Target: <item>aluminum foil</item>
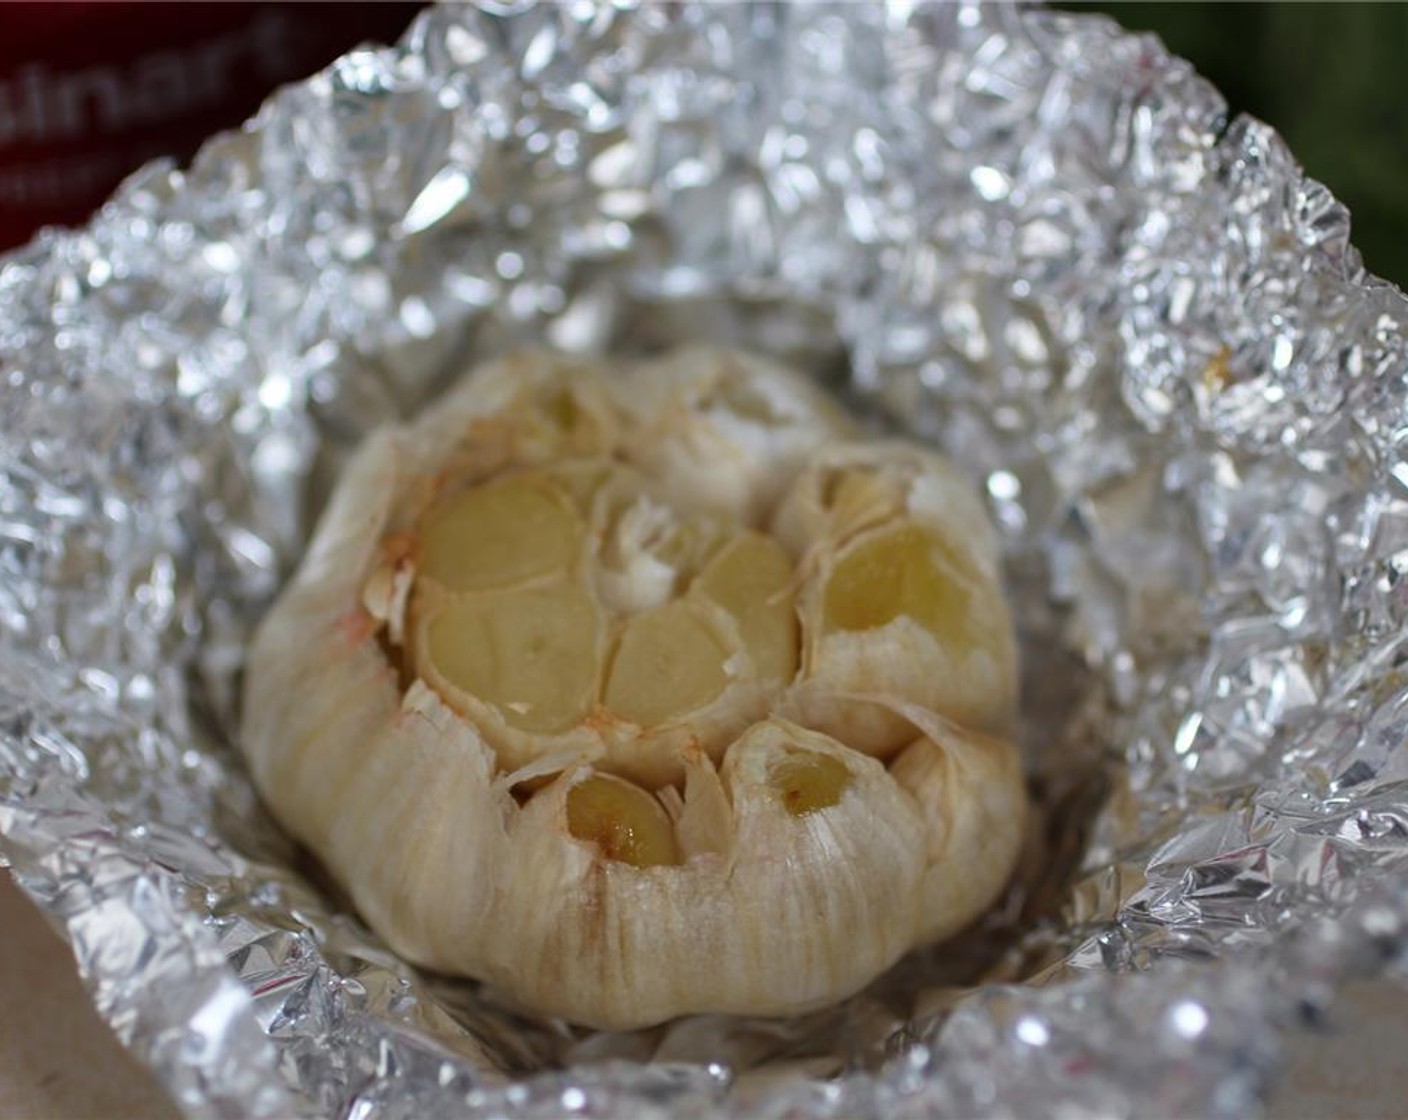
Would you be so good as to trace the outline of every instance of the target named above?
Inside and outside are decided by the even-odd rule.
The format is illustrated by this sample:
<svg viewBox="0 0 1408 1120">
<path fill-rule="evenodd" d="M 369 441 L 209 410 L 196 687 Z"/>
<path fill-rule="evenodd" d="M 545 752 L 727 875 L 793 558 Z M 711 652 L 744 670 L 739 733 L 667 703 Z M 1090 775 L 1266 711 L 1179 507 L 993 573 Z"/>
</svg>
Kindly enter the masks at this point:
<svg viewBox="0 0 1408 1120">
<path fill-rule="evenodd" d="M 1104 20 L 982 4 L 525 6 L 486 2 L 426 12 L 397 48 L 360 50 L 274 98 L 244 131 L 214 139 L 186 171 L 156 164 L 133 178 L 84 231 L 46 234 L 0 266 L 0 859 L 67 933 L 100 1011 L 190 1116 L 923 1116 L 1248 1115 L 1271 1085 L 1283 1032 L 1313 1028 L 1346 977 L 1408 975 L 1408 414 L 1408 304 L 1365 272 L 1347 242 L 1348 216 L 1262 123 L 1237 119 L 1186 64 Z M 856 411 L 944 446 L 974 475 L 1002 528 L 1024 643 L 1026 745 L 1044 820 L 1019 885 L 968 944 L 916 957 L 837 1010 L 790 1023 L 700 1017 L 647 1032 L 611 1036 L 518 1019 L 478 986 L 417 975 L 381 949 L 258 807 L 233 746 L 244 638 L 294 563 L 337 466 L 368 429 L 415 409 L 472 360 L 525 340 L 585 351 L 640 351 L 689 338 L 746 345 L 786 356 L 845 388 Z"/>
</svg>

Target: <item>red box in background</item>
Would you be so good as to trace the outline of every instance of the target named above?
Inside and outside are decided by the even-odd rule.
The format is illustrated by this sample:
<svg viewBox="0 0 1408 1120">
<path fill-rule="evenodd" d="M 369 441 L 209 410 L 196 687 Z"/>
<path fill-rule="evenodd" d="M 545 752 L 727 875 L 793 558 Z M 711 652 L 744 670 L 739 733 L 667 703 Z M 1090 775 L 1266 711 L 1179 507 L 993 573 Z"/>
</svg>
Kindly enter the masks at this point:
<svg viewBox="0 0 1408 1120">
<path fill-rule="evenodd" d="M 150 158 L 166 154 L 185 162 L 211 133 L 241 124 L 276 85 L 307 76 L 360 42 L 393 42 L 422 5 L 418 3 L 144 3 L 112 1 L 0 3 L 0 250 L 23 243 L 40 225 L 81 223 L 128 173 Z"/>
</svg>

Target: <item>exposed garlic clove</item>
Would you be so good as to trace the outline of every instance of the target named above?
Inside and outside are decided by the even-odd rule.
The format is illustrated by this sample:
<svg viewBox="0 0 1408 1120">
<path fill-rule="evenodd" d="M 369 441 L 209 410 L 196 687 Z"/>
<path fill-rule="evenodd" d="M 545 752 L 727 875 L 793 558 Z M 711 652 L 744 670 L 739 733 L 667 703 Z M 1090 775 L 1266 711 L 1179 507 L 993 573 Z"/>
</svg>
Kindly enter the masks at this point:
<svg viewBox="0 0 1408 1120">
<path fill-rule="evenodd" d="M 560 582 L 551 585 L 449 599 L 428 587 L 417 590 L 411 665 L 416 673 L 463 718 L 474 726 L 495 752 L 499 767 L 506 772 L 526 771 L 539 778 L 545 773 L 533 763 L 546 758 L 558 759 L 562 767 L 602 757 L 607 751 L 598 722 L 593 719 L 610 635 L 595 601 L 579 583 Z"/>
<path fill-rule="evenodd" d="M 719 697 L 728 683 L 729 648 L 725 640 L 714 631 L 706 614 L 687 601 L 677 601 L 631 617 L 618 639 L 606 681 L 603 699 L 609 711 L 645 729 L 694 712 Z"/>
<path fill-rule="evenodd" d="M 760 525 L 792 473 L 808 453 L 830 441 L 848 437 L 854 427 L 834 403 L 809 380 L 784 367 L 757 356 L 702 347 L 677 351 L 655 362 L 644 363 L 631 370 L 621 384 L 619 398 L 632 427 L 622 443 L 630 457 L 680 506 L 717 510 L 753 526 Z"/>
<path fill-rule="evenodd" d="M 889 696 L 926 707 L 964 725 L 996 732 L 1007 731 L 1016 702 L 1017 672 L 1012 625 L 1000 587 L 937 535 L 903 522 L 864 533 L 834 557 L 828 557 L 802 596 L 805 683 L 793 698 L 803 721 L 823 728 L 859 749 L 885 757 L 908 741 L 908 730 L 853 696 Z"/>
<path fill-rule="evenodd" d="M 850 771 L 836 758 L 814 752 L 798 752 L 794 751 L 777 760 L 769 769 L 769 782 L 780 801 L 792 816 L 804 816 L 831 807 L 839 802 L 850 782 Z"/>
<path fill-rule="evenodd" d="M 512 588 L 541 578 L 564 575 L 580 565 L 586 527 L 563 490 L 541 472 L 528 472 L 466 488 L 442 498 L 420 523 L 418 573 L 453 593 Z"/>
<path fill-rule="evenodd" d="M 785 684 L 797 674 L 799 651 L 799 626 L 796 609 L 795 562 L 775 540 L 754 531 L 741 534 L 720 550 L 701 573 L 691 590 L 722 606 L 738 625 L 743 647 L 751 658 L 753 673 L 761 679 Z"/>
<path fill-rule="evenodd" d="M 593 719 L 606 747 L 596 765 L 655 788 L 683 781 L 687 752 L 698 750 L 717 760 L 745 728 L 764 716 L 781 689 L 778 683 L 758 677 L 745 651 L 737 623 L 715 603 L 689 595 L 657 610 L 632 616 L 626 622 L 609 669 L 601 704 Z"/>
<path fill-rule="evenodd" d="M 591 709 L 598 688 L 603 621 L 594 598 L 579 584 L 562 582 L 545 587 L 527 588 L 459 598 L 425 617 L 417 667 L 470 713 L 483 715 L 482 705 L 491 705 L 508 727 L 529 733 L 551 734 L 569 729 L 584 719 Z"/>
<path fill-rule="evenodd" d="M 913 739 L 912 729 L 886 706 L 867 697 L 889 698 L 922 705 L 964 725 L 999 733 L 1007 731 L 1016 705 L 1017 672 L 1014 630 L 998 578 L 995 543 L 978 504 L 944 460 L 906 445 L 836 447 L 819 453 L 800 474 L 773 521 L 781 538 L 802 551 L 806 582 L 799 597 L 803 637 L 803 673 L 781 709 L 800 722 L 820 728 L 865 752 L 887 758 Z"/>
<path fill-rule="evenodd" d="M 624 863 L 637 868 L 679 865 L 681 854 L 673 823 L 660 802 L 643 788 L 613 775 L 596 772 L 574 783 L 566 794 L 566 825 L 568 834 L 574 839 L 594 846 L 600 859 Z"/>
</svg>

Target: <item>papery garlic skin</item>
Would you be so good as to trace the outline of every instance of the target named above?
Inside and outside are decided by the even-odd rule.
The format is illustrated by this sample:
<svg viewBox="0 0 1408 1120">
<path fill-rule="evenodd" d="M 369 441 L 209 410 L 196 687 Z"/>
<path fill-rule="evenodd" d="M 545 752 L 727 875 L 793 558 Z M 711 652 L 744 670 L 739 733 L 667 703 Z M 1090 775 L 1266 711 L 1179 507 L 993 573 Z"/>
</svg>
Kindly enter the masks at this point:
<svg viewBox="0 0 1408 1120">
<path fill-rule="evenodd" d="M 1027 805 L 1017 752 L 1002 738 L 1015 710 L 1015 651 L 998 581 L 996 544 L 981 507 L 943 460 L 908 445 L 862 443 L 834 405 L 797 374 L 750 356 L 695 349 L 621 371 L 547 354 L 512 355 L 473 374 L 417 422 L 375 434 L 350 462 L 300 568 L 250 647 L 242 743 L 257 784 L 280 821 L 321 859 L 372 927 L 408 961 L 489 981 L 530 1011 L 599 1027 L 632 1028 L 690 1013 L 790 1014 L 822 1006 L 858 990 L 912 947 L 955 933 L 994 902 L 1015 866 Z M 865 586 L 827 607 L 853 550 L 868 548 L 902 578 L 877 599 Z M 903 614 L 876 628 L 857 625 L 911 602 L 927 624 Z M 968 615 L 954 627 L 932 604 L 960 603 Z M 928 533 L 896 552 L 883 534 Z M 836 472 L 857 476 L 839 504 Z"/>
<path fill-rule="evenodd" d="M 642 363 L 627 372 L 620 397 L 631 427 L 628 438 L 632 460 L 661 481 L 667 495 L 683 506 L 717 510 L 751 526 L 761 525 L 803 458 L 822 444 L 854 436 L 855 427 L 836 404 L 807 378 L 762 356 L 690 346 L 655 361 Z"/>
</svg>

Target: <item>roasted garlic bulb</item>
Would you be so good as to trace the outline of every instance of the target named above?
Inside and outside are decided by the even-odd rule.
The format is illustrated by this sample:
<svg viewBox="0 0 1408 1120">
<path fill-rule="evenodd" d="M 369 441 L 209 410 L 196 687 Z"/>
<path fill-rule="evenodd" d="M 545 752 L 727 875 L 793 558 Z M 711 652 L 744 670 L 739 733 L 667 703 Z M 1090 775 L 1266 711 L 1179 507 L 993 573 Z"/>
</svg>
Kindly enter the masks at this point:
<svg viewBox="0 0 1408 1120">
<path fill-rule="evenodd" d="M 866 440 L 806 378 L 755 356 L 694 348 L 621 368 L 532 351 L 477 369 L 416 423 L 375 433 L 347 467 L 297 574 L 255 635 L 245 684 L 243 742 L 256 782 L 279 819 L 326 864 L 376 931 L 411 962 L 492 982 L 529 1010 L 591 1025 L 626 1029 L 693 1012 L 780 1014 L 806 1011 L 853 993 L 913 947 L 952 935 L 991 904 L 1012 873 L 1027 807 L 1012 731 L 1017 673 L 1011 622 L 999 585 L 996 542 L 981 506 L 945 461 L 913 444 Z"/>
</svg>

